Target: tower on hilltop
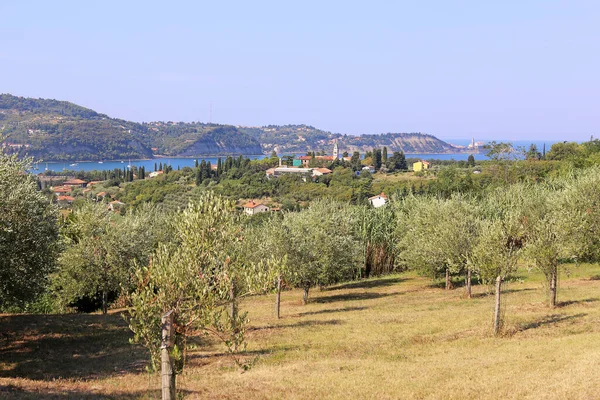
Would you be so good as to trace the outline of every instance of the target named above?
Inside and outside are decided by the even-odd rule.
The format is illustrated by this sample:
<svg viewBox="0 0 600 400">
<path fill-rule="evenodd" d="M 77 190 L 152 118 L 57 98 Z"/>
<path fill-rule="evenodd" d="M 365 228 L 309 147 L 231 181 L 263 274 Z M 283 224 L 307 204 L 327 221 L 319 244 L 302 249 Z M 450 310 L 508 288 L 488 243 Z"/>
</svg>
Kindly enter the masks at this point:
<svg viewBox="0 0 600 400">
<path fill-rule="evenodd" d="M 333 150 L 333 158 L 335 159 L 339 159 L 339 151 L 337 139 L 335 139 Z"/>
</svg>

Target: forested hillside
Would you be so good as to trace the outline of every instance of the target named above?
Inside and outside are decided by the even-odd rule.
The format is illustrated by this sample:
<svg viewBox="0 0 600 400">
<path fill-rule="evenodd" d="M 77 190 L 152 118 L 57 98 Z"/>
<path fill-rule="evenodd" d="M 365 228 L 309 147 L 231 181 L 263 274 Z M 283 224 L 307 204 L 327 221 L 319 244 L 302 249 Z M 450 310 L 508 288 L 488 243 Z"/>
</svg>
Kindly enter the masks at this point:
<svg viewBox="0 0 600 400">
<path fill-rule="evenodd" d="M 249 127 L 189 122 L 160 121 L 141 123 L 112 118 L 104 114 L 64 101 L 18 97 L 8 94 L 0 94 L 0 130 L 7 138 L 4 143 L 13 151 L 48 161 L 66 161 L 130 159 L 150 158 L 154 155 L 177 156 L 224 155 L 255 155 L 275 151 L 280 154 L 295 154 L 315 151 L 330 154 L 333 143 L 337 140 L 341 152 L 363 151 L 385 146 L 392 151 L 402 151 L 406 153 L 454 153 L 462 150 L 431 135 L 420 133 L 397 133 L 350 135 L 329 132 L 305 125 Z"/>
<path fill-rule="evenodd" d="M 274 150 L 280 153 L 292 154 L 297 153 L 304 153 L 308 151 L 317 151 L 331 153 L 331 147 L 336 139 L 341 150 L 350 153 L 357 151 L 363 152 L 375 148 L 384 146 L 393 151 L 402 151 L 406 153 L 455 153 L 460 151 L 461 149 L 439 139 L 432 135 L 420 133 L 396 133 L 349 135 L 324 131 L 314 127 L 305 125 L 288 125 L 282 126 L 270 125 L 263 127 L 239 127 L 242 131 L 251 135 L 259 140 L 265 153 L 269 153 Z"/>
<path fill-rule="evenodd" d="M 139 123 L 112 118 L 89 109 L 64 101 L 18 97 L 3 93 L 0 97 L 0 128 L 6 137 L 5 144 L 13 151 L 48 161 L 79 160 L 130 159 L 149 158 L 154 154 L 193 156 L 197 155 L 260 154 L 261 149 L 257 140 L 231 126 L 210 124 L 165 122 Z"/>
</svg>

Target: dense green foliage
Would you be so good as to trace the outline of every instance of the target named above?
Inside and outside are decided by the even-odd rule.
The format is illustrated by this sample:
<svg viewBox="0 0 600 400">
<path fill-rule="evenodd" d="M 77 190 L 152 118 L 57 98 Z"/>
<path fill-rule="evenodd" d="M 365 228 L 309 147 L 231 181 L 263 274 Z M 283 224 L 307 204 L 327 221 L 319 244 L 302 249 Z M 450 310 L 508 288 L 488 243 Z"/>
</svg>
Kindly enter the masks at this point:
<svg viewBox="0 0 600 400">
<path fill-rule="evenodd" d="M 30 165 L 31 159 L 20 160 L 15 156 L 6 155 L 0 147 L 0 310 L 6 310 L 12 307 L 23 308 L 43 294 L 47 286 L 48 274 L 54 270 L 58 248 L 57 208 L 48 202 L 47 198 L 39 192 L 34 177 L 23 173 Z"/>
</svg>

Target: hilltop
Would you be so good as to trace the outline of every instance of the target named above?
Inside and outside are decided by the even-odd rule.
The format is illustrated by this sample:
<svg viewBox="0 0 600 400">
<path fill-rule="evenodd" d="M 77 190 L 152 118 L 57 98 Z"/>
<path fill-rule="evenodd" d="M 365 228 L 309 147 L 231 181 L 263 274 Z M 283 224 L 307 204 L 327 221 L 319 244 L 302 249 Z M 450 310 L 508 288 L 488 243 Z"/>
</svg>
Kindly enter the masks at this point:
<svg viewBox="0 0 600 400">
<path fill-rule="evenodd" d="M 392 151 L 403 151 L 408 154 L 413 153 L 458 153 L 460 149 L 429 134 L 419 133 L 393 133 L 350 135 L 325 131 L 308 125 L 271 125 L 262 127 L 237 127 L 242 131 L 258 139 L 265 153 L 275 150 L 279 153 L 303 153 L 307 151 L 331 152 L 331 145 L 337 140 L 340 150 L 350 153 L 354 151 L 364 152 L 385 146 Z"/>
<path fill-rule="evenodd" d="M 87 108 L 65 101 L 19 97 L 8 94 L 0 94 L 0 130 L 9 138 L 4 141 L 15 151 L 48 161 L 100 160 L 150 158 L 157 155 L 171 156 L 242 155 L 268 154 L 274 150 L 281 154 L 294 154 L 312 151 L 330 152 L 332 144 L 337 141 L 341 152 L 365 151 L 385 146 L 391 151 L 403 151 L 407 153 L 457 153 L 460 149 L 431 135 L 422 133 L 395 133 L 352 135 L 328 132 L 308 125 L 271 125 L 260 127 L 237 126 L 196 122 L 184 122 L 160 121 L 139 123 L 110 117 Z"/>
<path fill-rule="evenodd" d="M 150 158 L 154 155 L 181 156 L 239 154 L 259 154 L 261 149 L 258 141 L 232 126 L 211 124 L 164 122 L 138 123 L 114 118 L 66 101 L 17 97 L 3 93 L 0 97 L 0 126 L 3 134 L 9 137 L 4 141 L 16 151 L 49 161 L 60 160 L 77 160 L 130 159 Z"/>
</svg>

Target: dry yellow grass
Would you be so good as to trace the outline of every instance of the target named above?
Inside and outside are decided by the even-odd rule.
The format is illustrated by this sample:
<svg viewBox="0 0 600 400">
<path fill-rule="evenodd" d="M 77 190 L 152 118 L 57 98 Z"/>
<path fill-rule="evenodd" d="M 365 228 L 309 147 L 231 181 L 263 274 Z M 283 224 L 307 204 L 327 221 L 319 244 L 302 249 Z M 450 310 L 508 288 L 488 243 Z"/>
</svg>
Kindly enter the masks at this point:
<svg viewBox="0 0 600 400">
<path fill-rule="evenodd" d="M 282 320 L 273 319 L 273 296 L 259 296 L 245 300 L 242 305 L 249 313 L 248 347 L 247 360 L 256 357 L 256 364 L 243 374 L 216 343 L 204 341 L 202 349 L 189 352 L 187 369 L 177 384 L 187 398 L 262 399 L 266 398 L 311 399 L 329 398 L 336 399 L 362 398 L 367 399 L 469 399 L 473 398 L 542 399 L 591 399 L 600 397 L 600 282 L 589 278 L 600 274 L 600 267 L 586 265 L 572 269 L 572 276 L 561 279 L 559 295 L 561 306 L 555 309 L 546 308 L 540 277 L 522 272 L 523 278 L 507 283 L 505 335 L 498 338 L 490 335 L 493 301 L 483 286 L 474 286 L 475 299 L 462 299 L 462 287 L 448 292 L 433 286 L 429 280 L 408 273 L 311 292 L 311 303 L 301 306 L 301 291 L 288 291 L 282 295 Z M 127 329 L 117 316 L 45 316 L 4 318 L 1 329 L 7 344 L 0 354 L 0 398 L 159 398 L 159 378 L 145 373 L 140 365 L 145 356 L 142 349 L 127 345 Z M 69 351 L 71 342 L 75 344 L 76 353 Z M 20 326 L 25 334 L 12 332 Z"/>
</svg>

